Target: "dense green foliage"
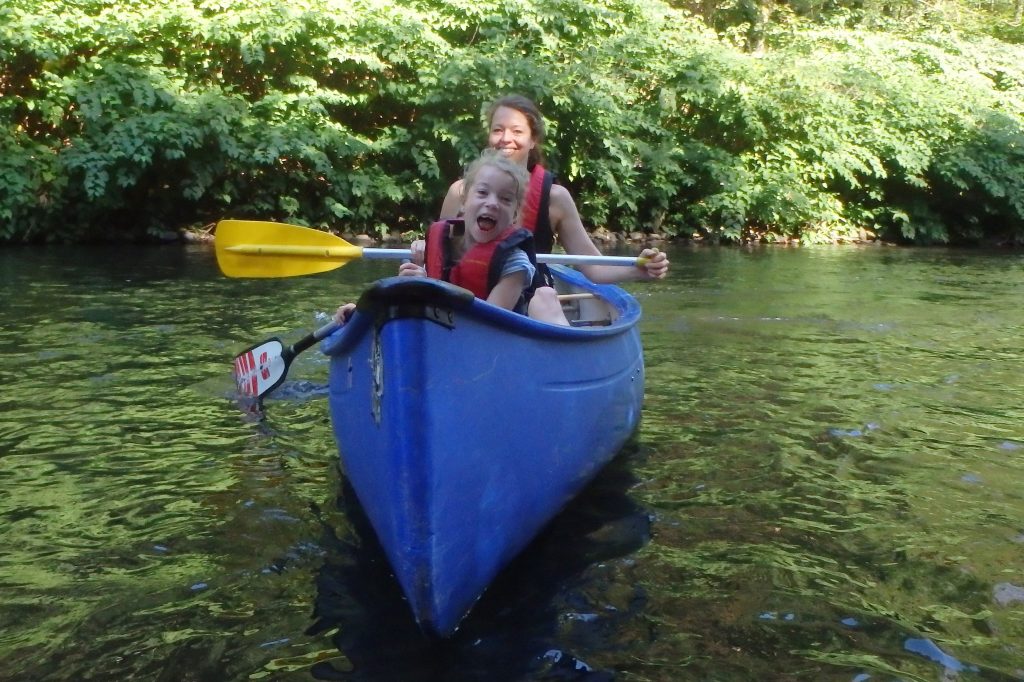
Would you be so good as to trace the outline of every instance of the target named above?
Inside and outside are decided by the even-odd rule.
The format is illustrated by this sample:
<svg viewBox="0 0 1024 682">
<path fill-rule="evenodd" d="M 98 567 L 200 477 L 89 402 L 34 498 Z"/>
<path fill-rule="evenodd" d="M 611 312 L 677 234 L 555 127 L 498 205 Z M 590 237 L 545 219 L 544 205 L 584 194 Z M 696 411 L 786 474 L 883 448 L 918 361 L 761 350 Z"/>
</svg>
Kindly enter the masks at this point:
<svg viewBox="0 0 1024 682">
<path fill-rule="evenodd" d="M 278 220 L 373 234 L 419 229 L 436 213 L 447 185 L 484 142 L 480 107 L 495 96 L 517 91 L 536 99 L 550 122 L 546 156 L 575 196 L 587 225 L 728 240 L 753 238 L 825 241 L 863 238 L 867 233 L 922 243 L 973 240 L 1024 241 L 1024 51 L 1013 23 L 984 21 L 978 9 L 969 35 L 946 26 L 943 17 L 871 9 L 870 5 L 788 5 L 700 4 L 703 20 L 679 4 L 650 0 L 452 0 L 128 1 L 8 0 L 0 16 L 0 240 L 68 240 L 149 235 L 229 217 Z"/>
</svg>

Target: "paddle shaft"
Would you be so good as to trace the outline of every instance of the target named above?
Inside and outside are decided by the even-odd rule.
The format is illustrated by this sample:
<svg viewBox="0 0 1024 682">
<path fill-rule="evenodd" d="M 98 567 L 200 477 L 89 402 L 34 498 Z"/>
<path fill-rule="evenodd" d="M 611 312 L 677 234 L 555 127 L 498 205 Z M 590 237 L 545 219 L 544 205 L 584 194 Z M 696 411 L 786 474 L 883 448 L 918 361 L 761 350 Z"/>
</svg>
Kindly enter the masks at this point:
<svg viewBox="0 0 1024 682">
<path fill-rule="evenodd" d="M 350 261 L 363 258 L 374 259 L 412 259 L 412 252 L 408 249 L 364 248 L 350 243 L 334 234 L 305 227 L 262 221 L 223 220 L 218 223 L 215 242 L 217 261 L 222 272 L 229 277 L 288 277 L 323 273 L 345 265 Z M 541 254 L 537 257 L 540 263 L 554 263 L 568 265 L 603 265 L 643 267 L 648 259 L 642 258 L 594 255 Z"/>
<path fill-rule="evenodd" d="M 369 259 L 391 259 L 396 260 L 411 259 L 413 252 L 409 249 L 366 248 L 355 246 L 314 246 L 287 244 L 240 244 L 227 247 L 223 250 L 231 253 L 257 256 L 280 257 L 320 258 L 329 260 L 360 258 Z M 553 264 L 580 265 L 642 266 L 647 258 L 618 256 L 562 254 L 537 254 L 538 263 Z"/>
<path fill-rule="evenodd" d="M 332 333 L 341 326 L 338 322 L 332 319 L 332 320 L 304 337 L 287 348 L 285 353 L 288 363 L 297 355 Z"/>
</svg>

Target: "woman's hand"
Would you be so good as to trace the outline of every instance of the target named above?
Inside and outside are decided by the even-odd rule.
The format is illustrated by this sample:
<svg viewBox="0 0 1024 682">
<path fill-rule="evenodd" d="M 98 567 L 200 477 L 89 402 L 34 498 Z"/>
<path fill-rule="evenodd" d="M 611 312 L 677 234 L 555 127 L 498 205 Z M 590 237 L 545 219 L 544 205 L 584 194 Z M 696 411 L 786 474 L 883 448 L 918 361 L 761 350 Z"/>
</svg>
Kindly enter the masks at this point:
<svg viewBox="0 0 1024 682">
<path fill-rule="evenodd" d="M 667 275 L 670 264 L 666 254 L 655 248 L 644 249 L 639 255 L 641 259 L 645 257 L 646 261 L 642 264 L 637 266 L 642 270 L 644 279 L 662 279 Z"/>
</svg>

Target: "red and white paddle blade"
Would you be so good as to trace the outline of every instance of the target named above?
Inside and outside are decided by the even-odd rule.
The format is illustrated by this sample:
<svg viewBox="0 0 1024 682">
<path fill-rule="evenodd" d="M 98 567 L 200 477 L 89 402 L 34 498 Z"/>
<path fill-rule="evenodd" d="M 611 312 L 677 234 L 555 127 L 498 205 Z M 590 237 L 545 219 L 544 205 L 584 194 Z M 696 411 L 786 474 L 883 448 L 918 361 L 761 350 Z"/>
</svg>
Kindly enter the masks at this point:
<svg viewBox="0 0 1024 682">
<path fill-rule="evenodd" d="M 284 347 L 279 339 L 274 338 L 244 351 L 234 359 L 234 374 L 239 393 L 244 396 L 259 399 L 283 381 L 287 369 L 287 365 L 283 356 Z"/>
</svg>

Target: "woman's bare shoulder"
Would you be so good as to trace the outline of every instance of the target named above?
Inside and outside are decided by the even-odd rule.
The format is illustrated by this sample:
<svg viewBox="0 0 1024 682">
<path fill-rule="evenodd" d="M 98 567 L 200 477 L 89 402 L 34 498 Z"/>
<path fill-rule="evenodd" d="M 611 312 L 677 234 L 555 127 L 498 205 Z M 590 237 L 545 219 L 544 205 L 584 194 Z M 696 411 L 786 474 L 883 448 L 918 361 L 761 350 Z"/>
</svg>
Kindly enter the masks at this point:
<svg viewBox="0 0 1024 682">
<path fill-rule="evenodd" d="M 457 218 L 461 209 L 463 180 L 460 178 L 452 183 L 443 201 L 439 217 L 441 219 Z"/>
<path fill-rule="evenodd" d="M 582 223 L 575 203 L 569 191 L 564 187 L 560 185 L 552 185 L 549 200 L 549 210 L 553 226 L 557 231 L 565 227 L 568 222 L 570 228 L 576 223 Z"/>
</svg>

